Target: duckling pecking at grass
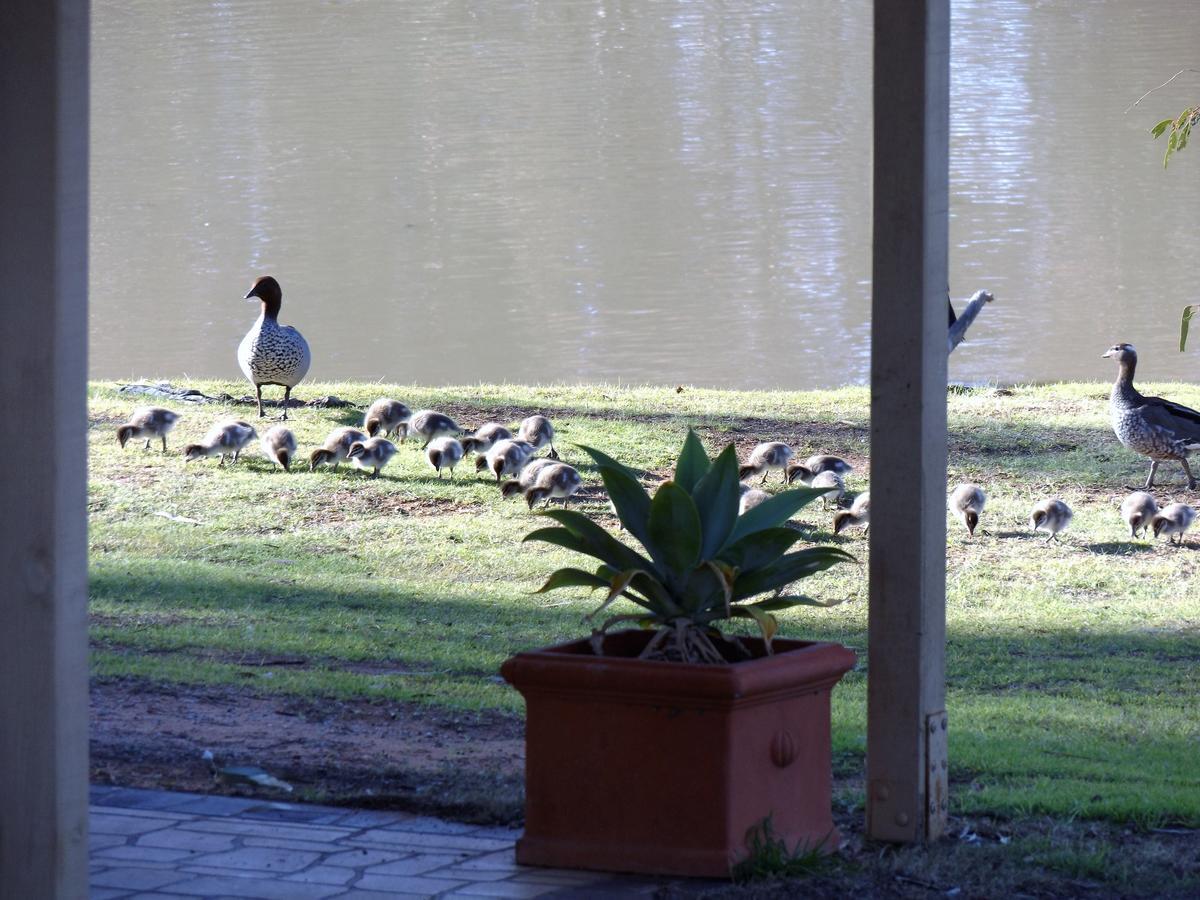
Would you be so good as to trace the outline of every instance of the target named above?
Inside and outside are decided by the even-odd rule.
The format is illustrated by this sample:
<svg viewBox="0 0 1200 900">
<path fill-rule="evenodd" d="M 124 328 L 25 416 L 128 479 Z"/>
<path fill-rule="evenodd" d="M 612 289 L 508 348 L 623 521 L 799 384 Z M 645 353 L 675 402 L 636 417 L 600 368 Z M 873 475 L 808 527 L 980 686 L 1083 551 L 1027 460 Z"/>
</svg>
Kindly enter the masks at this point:
<svg viewBox="0 0 1200 900">
<path fill-rule="evenodd" d="M 1063 501 L 1058 499 L 1046 499 L 1041 501 L 1035 506 L 1030 518 L 1030 524 L 1035 533 L 1044 532 L 1048 533 L 1047 542 L 1057 539 L 1057 535 L 1068 527 L 1073 517 L 1073 513 L 1069 506 Z"/>
<path fill-rule="evenodd" d="M 828 471 L 836 473 L 843 478 L 853 471 L 853 466 L 842 458 L 832 455 L 820 454 L 811 456 L 803 463 L 795 462 L 790 463 L 787 468 L 787 482 L 791 484 L 798 480 L 803 484 L 811 486 L 813 478 L 820 473 Z"/>
<path fill-rule="evenodd" d="M 122 450 L 130 438 L 145 439 L 144 449 L 149 449 L 152 438 L 160 438 L 162 443 L 162 452 L 167 453 L 166 436 L 173 428 L 180 418 L 179 414 L 171 410 L 160 407 L 148 406 L 134 409 L 127 422 L 117 428 L 117 437 Z"/>
<path fill-rule="evenodd" d="M 370 479 L 378 477 L 380 471 L 392 458 L 396 452 L 396 446 L 390 441 L 381 437 L 375 437 L 353 443 L 348 451 L 347 456 L 356 467 L 364 470 L 371 469 Z"/>
<path fill-rule="evenodd" d="M 823 508 L 828 510 L 830 502 L 836 507 L 845 493 L 845 486 L 842 477 L 834 471 L 827 470 L 817 474 L 812 478 L 810 486 L 814 489 L 825 489 L 821 496 Z"/>
<path fill-rule="evenodd" d="M 498 484 L 504 476 L 516 476 L 532 458 L 535 448 L 530 442 L 516 439 L 503 439 L 498 441 L 482 456 L 476 459 L 476 471 L 486 470 L 495 475 Z"/>
<path fill-rule="evenodd" d="M 404 404 L 391 398 L 379 398 L 371 404 L 364 416 L 363 429 L 369 437 L 381 436 L 386 437 L 394 436 L 403 440 L 407 430 L 407 424 L 412 417 L 412 411 Z"/>
<path fill-rule="evenodd" d="M 1153 520 L 1159 509 L 1153 496 L 1146 491 L 1135 491 L 1127 496 L 1121 505 L 1120 510 L 1122 517 L 1131 530 L 1131 538 L 1137 538 L 1140 530 L 1144 536 L 1149 532 Z"/>
<path fill-rule="evenodd" d="M 762 479 L 760 483 L 765 483 L 771 470 L 778 469 L 784 471 L 783 478 L 787 482 L 786 467 L 793 454 L 792 449 L 785 443 L 776 441 L 759 443 L 751 452 L 746 463 L 739 468 L 739 480 L 745 480 L 755 475 L 762 474 Z"/>
<path fill-rule="evenodd" d="M 507 498 L 523 493 L 536 483 L 538 474 L 547 466 L 556 465 L 555 461 L 545 458 L 537 458 L 529 461 L 523 466 L 516 477 L 504 482 L 500 486 L 502 496 Z"/>
<path fill-rule="evenodd" d="M 517 438 L 527 442 L 533 446 L 535 452 L 545 446 L 550 446 L 549 458 L 557 460 L 559 456 L 553 445 L 555 430 L 549 419 L 543 415 L 537 414 L 528 417 L 521 421 L 518 429 Z"/>
<path fill-rule="evenodd" d="M 534 484 L 525 490 L 524 494 L 529 508 L 533 508 L 537 502 L 544 500 L 547 507 L 553 499 L 561 499 L 565 508 L 571 496 L 577 492 L 583 483 L 580 473 L 573 467 L 565 463 L 558 462 L 539 469 Z"/>
<path fill-rule="evenodd" d="M 293 432 L 284 425 L 274 425 L 262 436 L 261 443 L 264 454 L 269 460 L 290 473 L 290 463 L 296 454 L 297 444 Z"/>
<path fill-rule="evenodd" d="M 743 483 L 739 485 L 740 493 L 738 515 L 744 515 L 748 510 L 752 509 L 771 498 L 770 494 L 757 488 L 753 488 Z"/>
<path fill-rule="evenodd" d="M 838 511 L 835 515 L 833 521 L 833 533 L 836 535 L 847 528 L 852 527 L 863 527 L 865 534 L 869 529 L 870 492 L 864 492 L 856 496 L 849 510 Z"/>
<path fill-rule="evenodd" d="M 223 467 L 227 456 L 232 456 L 232 462 L 237 463 L 241 450 L 257 436 L 255 429 L 247 422 L 240 420 L 223 420 L 215 424 L 198 443 L 187 445 L 183 451 L 186 462 L 213 456 L 220 456 L 219 467 Z"/>
<path fill-rule="evenodd" d="M 449 469 L 451 480 L 454 476 L 454 468 L 463 457 L 464 449 L 461 443 L 453 437 L 440 437 L 431 441 L 426 450 L 427 460 L 437 473 L 437 477 L 441 479 L 442 469 Z"/>
<path fill-rule="evenodd" d="M 353 444 L 367 440 L 368 436 L 361 430 L 351 427 L 339 427 L 330 432 L 321 448 L 314 450 L 310 456 L 310 471 L 315 471 L 317 467 L 321 465 L 332 464 L 332 470 L 336 471 L 341 461 L 348 458 L 350 449 Z"/>
<path fill-rule="evenodd" d="M 497 442 L 501 440 L 512 439 L 512 432 L 506 427 L 496 422 L 490 422 L 481 426 L 469 435 L 460 439 L 465 453 L 485 454 Z"/>
<path fill-rule="evenodd" d="M 1193 523 L 1196 516 L 1196 510 L 1191 506 L 1180 503 L 1172 503 L 1165 507 L 1155 515 L 1152 521 L 1153 532 L 1156 540 L 1165 534 L 1170 542 L 1182 547 L 1184 535 Z M 1179 539 L 1176 543 L 1173 537 L 1177 535 Z"/>
<path fill-rule="evenodd" d="M 414 414 L 409 421 L 407 432 L 426 439 L 421 449 L 427 449 L 431 441 L 439 437 L 455 437 L 463 431 L 452 418 L 440 412 L 432 410 L 423 410 Z M 402 437 L 401 442 L 405 440 L 407 434 Z"/>
<path fill-rule="evenodd" d="M 957 486 L 952 492 L 949 499 L 949 505 L 953 513 L 968 531 L 969 535 L 973 537 L 981 515 L 986 505 L 986 494 L 978 485 L 971 483 L 964 483 Z"/>
</svg>

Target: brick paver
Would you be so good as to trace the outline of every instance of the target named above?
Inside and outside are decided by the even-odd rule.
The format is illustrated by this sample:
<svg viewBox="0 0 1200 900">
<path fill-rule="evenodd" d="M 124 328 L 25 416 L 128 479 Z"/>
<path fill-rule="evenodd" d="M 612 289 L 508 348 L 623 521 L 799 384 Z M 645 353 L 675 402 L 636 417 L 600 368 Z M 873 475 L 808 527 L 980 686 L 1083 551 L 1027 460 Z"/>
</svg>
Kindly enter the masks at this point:
<svg viewBox="0 0 1200 900">
<path fill-rule="evenodd" d="M 343 809 L 238 798 L 103 787 L 93 787 L 91 811 L 91 883 L 93 900 L 179 900 L 184 897 L 222 897 L 264 900 L 399 900 L 434 897 L 569 898 L 649 895 L 665 882 L 593 873 L 517 866 L 513 852 L 520 830 L 481 827 L 404 813 Z"/>
</svg>

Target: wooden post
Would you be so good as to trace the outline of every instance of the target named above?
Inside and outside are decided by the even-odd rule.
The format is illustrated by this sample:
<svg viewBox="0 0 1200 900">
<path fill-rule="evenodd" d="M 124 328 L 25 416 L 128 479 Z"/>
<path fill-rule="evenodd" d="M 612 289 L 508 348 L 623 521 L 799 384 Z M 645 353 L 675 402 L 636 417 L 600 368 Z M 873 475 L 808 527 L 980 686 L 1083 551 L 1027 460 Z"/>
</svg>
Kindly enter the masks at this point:
<svg viewBox="0 0 1200 900">
<path fill-rule="evenodd" d="M 949 53 L 949 0 L 874 0 L 874 194 L 871 413 L 872 518 L 870 540 L 867 832 L 871 838 L 899 842 L 935 840 L 945 828 L 947 805 L 946 713 L 944 704 L 946 444 Z"/>
<path fill-rule="evenodd" d="M 0 280 L 0 443 L 9 456 L 0 483 L 0 898 L 83 898 L 87 896 L 87 815 L 86 440 L 88 32 L 88 0 L 4 0 L 0 5 Z"/>
</svg>

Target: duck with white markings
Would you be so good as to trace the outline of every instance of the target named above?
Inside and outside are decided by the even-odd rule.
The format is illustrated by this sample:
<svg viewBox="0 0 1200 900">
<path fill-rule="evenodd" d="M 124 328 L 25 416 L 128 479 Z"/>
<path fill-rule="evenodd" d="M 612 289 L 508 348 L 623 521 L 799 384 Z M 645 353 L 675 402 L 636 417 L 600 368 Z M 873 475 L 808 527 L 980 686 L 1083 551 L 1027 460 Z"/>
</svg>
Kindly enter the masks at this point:
<svg viewBox="0 0 1200 900">
<path fill-rule="evenodd" d="M 1047 542 L 1052 540 L 1057 541 L 1057 535 L 1068 527 L 1073 517 L 1073 511 L 1065 502 L 1059 499 L 1046 499 L 1041 501 L 1035 506 L 1030 519 L 1030 524 L 1035 533 L 1040 532 L 1048 533 Z"/>
<path fill-rule="evenodd" d="M 395 436 L 403 441 L 407 429 L 407 425 L 413 414 L 407 405 L 390 398 L 379 398 L 371 404 L 364 416 L 363 429 L 369 437 L 381 436 L 386 437 Z"/>
<path fill-rule="evenodd" d="M 449 415 L 433 410 L 422 410 L 412 415 L 409 421 L 407 432 L 425 439 L 422 450 L 427 449 L 430 442 L 439 437 L 456 437 L 462 433 L 462 429 Z"/>
<path fill-rule="evenodd" d="M 949 499 L 949 505 L 952 512 L 964 526 L 972 538 L 978 525 L 979 519 L 986 505 L 986 494 L 978 485 L 971 483 L 964 483 L 957 486 L 952 492 Z"/>
<path fill-rule="evenodd" d="M 1122 503 L 1120 509 L 1122 517 L 1131 530 L 1131 538 L 1137 538 L 1140 530 L 1145 535 L 1151 527 L 1152 522 L 1159 509 L 1155 499 L 1152 495 L 1144 491 L 1137 491 L 1128 495 Z"/>
<path fill-rule="evenodd" d="M 162 407 L 147 406 L 136 408 L 131 414 L 127 422 L 117 428 L 117 437 L 122 449 L 130 439 L 145 439 L 144 449 L 149 449 L 151 440 L 155 438 L 161 439 L 163 453 L 167 452 L 166 436 L 174 428 L 180 417 L 178 413 Z"/>
<path fill-rule="evenodd" d="M 283 412 L 281 418 L 286 420 L 291 391 L 306 375 L 312 362 L 308 343 L 295 327 L 278 325 L 278 317 L 282 302 L 282 293 L 279 283 L 272 276 L 263 276 L 256 280 L 244 299 L 249 300 L 258 299 L 261 303 L 261 314 L 240 343 L 237 354 L 239 365 L 247 378 L 255 385 L 260 419 L 264 417 L 262 391 L 264 385 L 284 386 Z"/>
<path fill-rule="evenodd" d="M 297 445 L 293 432 L 284 425 L 274 425 L 262 436 L 261 443 L 264 454 L 269 460 L 283 469 L 290 472 L 290 462 L 295 456 Z"/>
<path fill-rule="evenodd" d="M 1183 536 L 1194 522 L 1196 515 L 1196 510 L 1191 506 L 1180 503 L 1173 503 L 1168 505 L 1156 514 L 1152 521 L 1152 526 L 1155 538 L 1167 536 L 1169 542 L 1174 543 L 1178 546 L 1183 546 Z M 1174 540 L 1178 535 L 1178 542 Z"/>
<path fill-rule="evenodd" d="M 427 460 L 437 473 L 437 477 L 441 479 L 443 469 L 449 469 L 451 480 L 454 476 L 454 468 L 463 457 L 463 447 L 457 439 L 452 437 L 440 437 L 431 441 L 426 450 Z"/>
<path fill-rule="evenodd" d="M 183 451 L 186 462 L 213 456 L 220 456 L 219 467 L 223 467 L 227 456 L 231 456 L 234 463 L 238 460 L 240 452 L 246 446 L 257 436 L 256 430 L 247 422 L 240 420 L 224 420 L 215 424 L 198 443 L 187 445 Z"/>
<path fill-rule="evenodd" d="M 395 444 L 383 437 L 375 437 L 353 443 L 349 448 L 347 456 L 351 463 L 358 468 L 364 470 L 371 470 L 370 478 L 376 478 L 383 467 L 387 465 L 397 451 Z"/>
<path fill-rule="evenodd" d="M 337 471 L 340 462 L 348 458 L 350 449 L 355 443 L 367 440 L 368 436 L 361 430 L 351 427 L 341 427 L 333 430 L 327 437 L 322 447 L 314 450 L 310 456 L 310 471 L 315 471 L 319 465 L 332 465 L 333 471 Z"/>
<path fill-rule="evenodd" d="M 1138 357 L 1132 344 L 1116 344 L 1103 354 L 1103 358 L 1116 358 L 1120 367 L 1110 397 L 1110 410 L 1112 426 L 1117 437 L 1124 446 L 1150 459 L 1150 470 L 1144 487 L 1147 491 L 1152 487 L 1158 466 L 1162 461 L 1179 461 L 1185 471 L 1189 490 L 1196 490 L 1196 480 L 1190 468 L 1188 456 L 1191 451 L 1200 447 L 1200 411 L 1157 397 L 1147 397 L 1138 392 L 1133 383 Z"/>
<path fill-rule="evenodd" d="M 762 475 L 761 483 L 765 483 L 770 472 L 777 469 L 782 471 L 786 483 L 786 467 L 793 454 L 792 450 L 786 443 L 775 441 L 759 443 L 751 452 L 746 463 L 739 467 L 739 480 L 743 481 L 758 474 Z"/>
</svg>

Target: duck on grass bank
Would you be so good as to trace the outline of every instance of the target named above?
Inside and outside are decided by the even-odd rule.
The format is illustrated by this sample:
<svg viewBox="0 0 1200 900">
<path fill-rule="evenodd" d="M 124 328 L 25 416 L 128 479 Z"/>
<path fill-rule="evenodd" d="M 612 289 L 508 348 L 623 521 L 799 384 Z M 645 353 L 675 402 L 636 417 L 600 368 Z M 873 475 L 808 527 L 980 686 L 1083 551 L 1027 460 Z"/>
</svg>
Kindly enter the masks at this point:
<svg viewBox="0 0 1200 900">
<path fill-rule="evenodd" d="M 535 450 L 534 446 L 526 441 L 514 439 L 503 439 L 496 442 L 484 455 L 476 459 L 476 470 L 480 472 L 485 470 L 493 473 L 498 484 L 504 476 L 517 476 L 531 460 Z"/>
<path fill-rule="evenodd" d="M 321 448 L 313 451 L 310 457 L 310 471 L 314 471 L 318 466 L 330 464 L 335 472 L 340 462 L 348 458 L 351 447 L 356 443 L 365 441 L 369 437 L 362 431 L 352 427 L 339 427 L 330 432 Z"/>
<path fill-rule="evenodd" d="M 533 484 L 524 492 L 527 503 L 531 510 L 537 502 L 544 500 L 547 508 L 553 499 L 561 499 L 565 508 L 571 496 L 578 491 L 582 484 L 580 473 L 573 467 L 565 463 L 557 462 L 545 467 L 540 468 Z"/>
<path fill-rule="evenodd" d="M 1150 529 L 1151 524 L 1159 509 L 1153 496 L 1145 491 L 1135 491 L 1127 496 L 1121 505 L 1120 509 L 1122 517 L 1131 530 L 1131 538 L 1137 538 L 1140 530 L 1144 536 Z"/>
<path fill-rule="evenodd" d="M 256 280 L 244 299 L 249 300 L 258 299 L 261 303 L 261 314 L 240 343 L 237 354 L 239 365 L 247 378 L 255 385 L 260 419 L 264 417 L 262 391 L 263 385 L 275 385 L 285 387 L 282 418 L 286 420 L 291 391 L 306 375 L 312 362 L 308 343 L 298 330 L 291 326 L 280 326 L 277 320 L 281 307 L 282 295 L 279 283 L 272 276 L 263 276 Z"/>
<path fill-rule="evenodd" d="M 853 466 L 840 457 L 824 454 L 810 456 L 804 463 L 794 462 L 789 464 L 787 468 L 787 482 L 791 484 L 798 480 L 805 485 L 811 486 L 813 480 L 817 475 L 827 471 L 835 473 L 843 478 L 853 471 Z"/>
<path fill-rule="evenodd" d="M 765 483 L 771 470 L 778 469 L 783 472 L 784 481 L 787 482 L 786 467 L 793 455 L 792 449 L 785 443 L 776 441 L 759 443 L 751 452 L 746 463 L 739 468 L 739 480 L 743 481 L 753 476 L 761 474 L 762 478 L 760 483 Z"/>
<path fill-rule="evenodd" d="M 437 473 L 437 478 L 442 479 L 442 469 L 449 469 L 451 479 L 453 479 L 454 468 L 463 457 L 463 447 L 457 439 L 450 437 L 440 437 L 431 441 L 426 450 L 427 460 Z"/>
<path fill-rule="evenodd" d="M 835 514 L 833 522 L 833 532 L 836 536 L 848 527 L 864 527 L 864 533 L 869 532 L 870 496 L 869 492 L 864 492 L 856 496 L 848 511 L 840 511 Z"/>
<path fill-rule="evenodd" d="M 1057 541 L 1057 535 L 1068 527 L 1073 517 L 1072 509 L 1063 501 L 1058 499 L 1046 499 L 1041 501 L 1035 506 L 1030 519 L 1030 524 L 1035 533 L 1044 532 L 1048 534 L 1047 542 L 1053 540 Z"/>
<path fill-rule="evenodd" d="M 223 467 L 227 456 L 232 456 L 232 462 L 237 463 L 241 450 L 257 436 L 255 429 L 247 422 L 239 420 L 227 420 L 216 423 L 198 443 L 187 445 L 183 451 L 186 462 L 213 456 L 220 456 L 219 467 Z"/>
<path fill-rule="evenodd" d="M 407 424 L 412 417 L 412 412 L 404 403 L 388 398 L 379 398 L 371 404 L 364 416 L 363 429 L 369 437 L 381 436 L 386 437 L 395 436 L 403 441 L 407 430 Z"/>
<path fill-rule="evenodd" d="M 171 410 L 159 407 L 148 406 L 134 409 L 127 422 L 117 428 L 117 438 L 123 449 L 129 439 L 145 439 L 144 449 L 148 450 L 152 439 L 161 438 L 163 454 L 167 451 L 166 435 L 170 432 L 180 418 L 179 414 Z"/>
<path fill-rule="evenodd" d="M 1196 516 L 1196 510 L 1191 506 L 1180 503 L 1171 503 L 1155 515 L 1152 521 L 1152 526 L 1155 538 L 1167 536 L 1169 542 L 1174 543 L 1178 546 L 1183 546 L 1183 536 L 1193 523 Z M 1178 542 L 1175 541 L 1174 536 L 1178 536 Z"/>
<path fill-rule="evenodd" d="M 535 452 L 545 446 L 550 446 L 549 458 L 557 460 L 559 456 L 553 445 L 555 430 L 549 419 L 543 415 L 533 415 L 526 418 L 520 423 L 517 435 L 518 439 L 527 442 L 533 446 Z"/>
<path fill-rule="evenodd" d="M 426 439 L 421 449 L 425 450 L 434 439 L 441 437 L 455 437 L 463 431 L 456 422 L 449 416 L 440 412 L 432 410 L 422 410 L 412 415 L 408 423 L 407 433 Z"/>
<path fill-rule="evenodd" d="M 462 438 L 461 442 L 465 453 L 485 454 L 497 441 L 511 439 L 513 435 L 510 429 L 498 423 L 488 422 L 473 431 L 471 435 Z"/>
<path fill-rule="evenodd" d="M 536 483 L 538 474 L 548 466 L 555 465 L 555 461 L 545 458 L 538 458 L 529 461 L 521 469 L 516 478 L 503 482 L 500 486 L 502 496 L 508 498 L 519 494 L 523 494 Z"/>
<path fill-rule="evenodd" d="M 969 535 L 973 537 L 981 515 L 986 505 L 986 494 L 978 485 L 971 483 L 964 483 L 957 486 L 950 495 L 949 504 L 952 512 L 968 531 Z"/>
<path fill-rule="evenodd" d="M 364 470 L 371 469 L 370 479 L 378 477 L 380 471 L 392 458 L 396 452 L 396 446 L 390 441 L 381 437 L 375 437 L 353 443 L 348 451 L 347 456 L 356 467 Z"/>
<path fill-rule="evenodd" d="M 297 445 L 293 432 L 284 425 L 275 425 L 262 436 L 261 445 L 266 458 L 286 471 L 290 471 L 290 462 L 295 456 Z"/>
</svg>

